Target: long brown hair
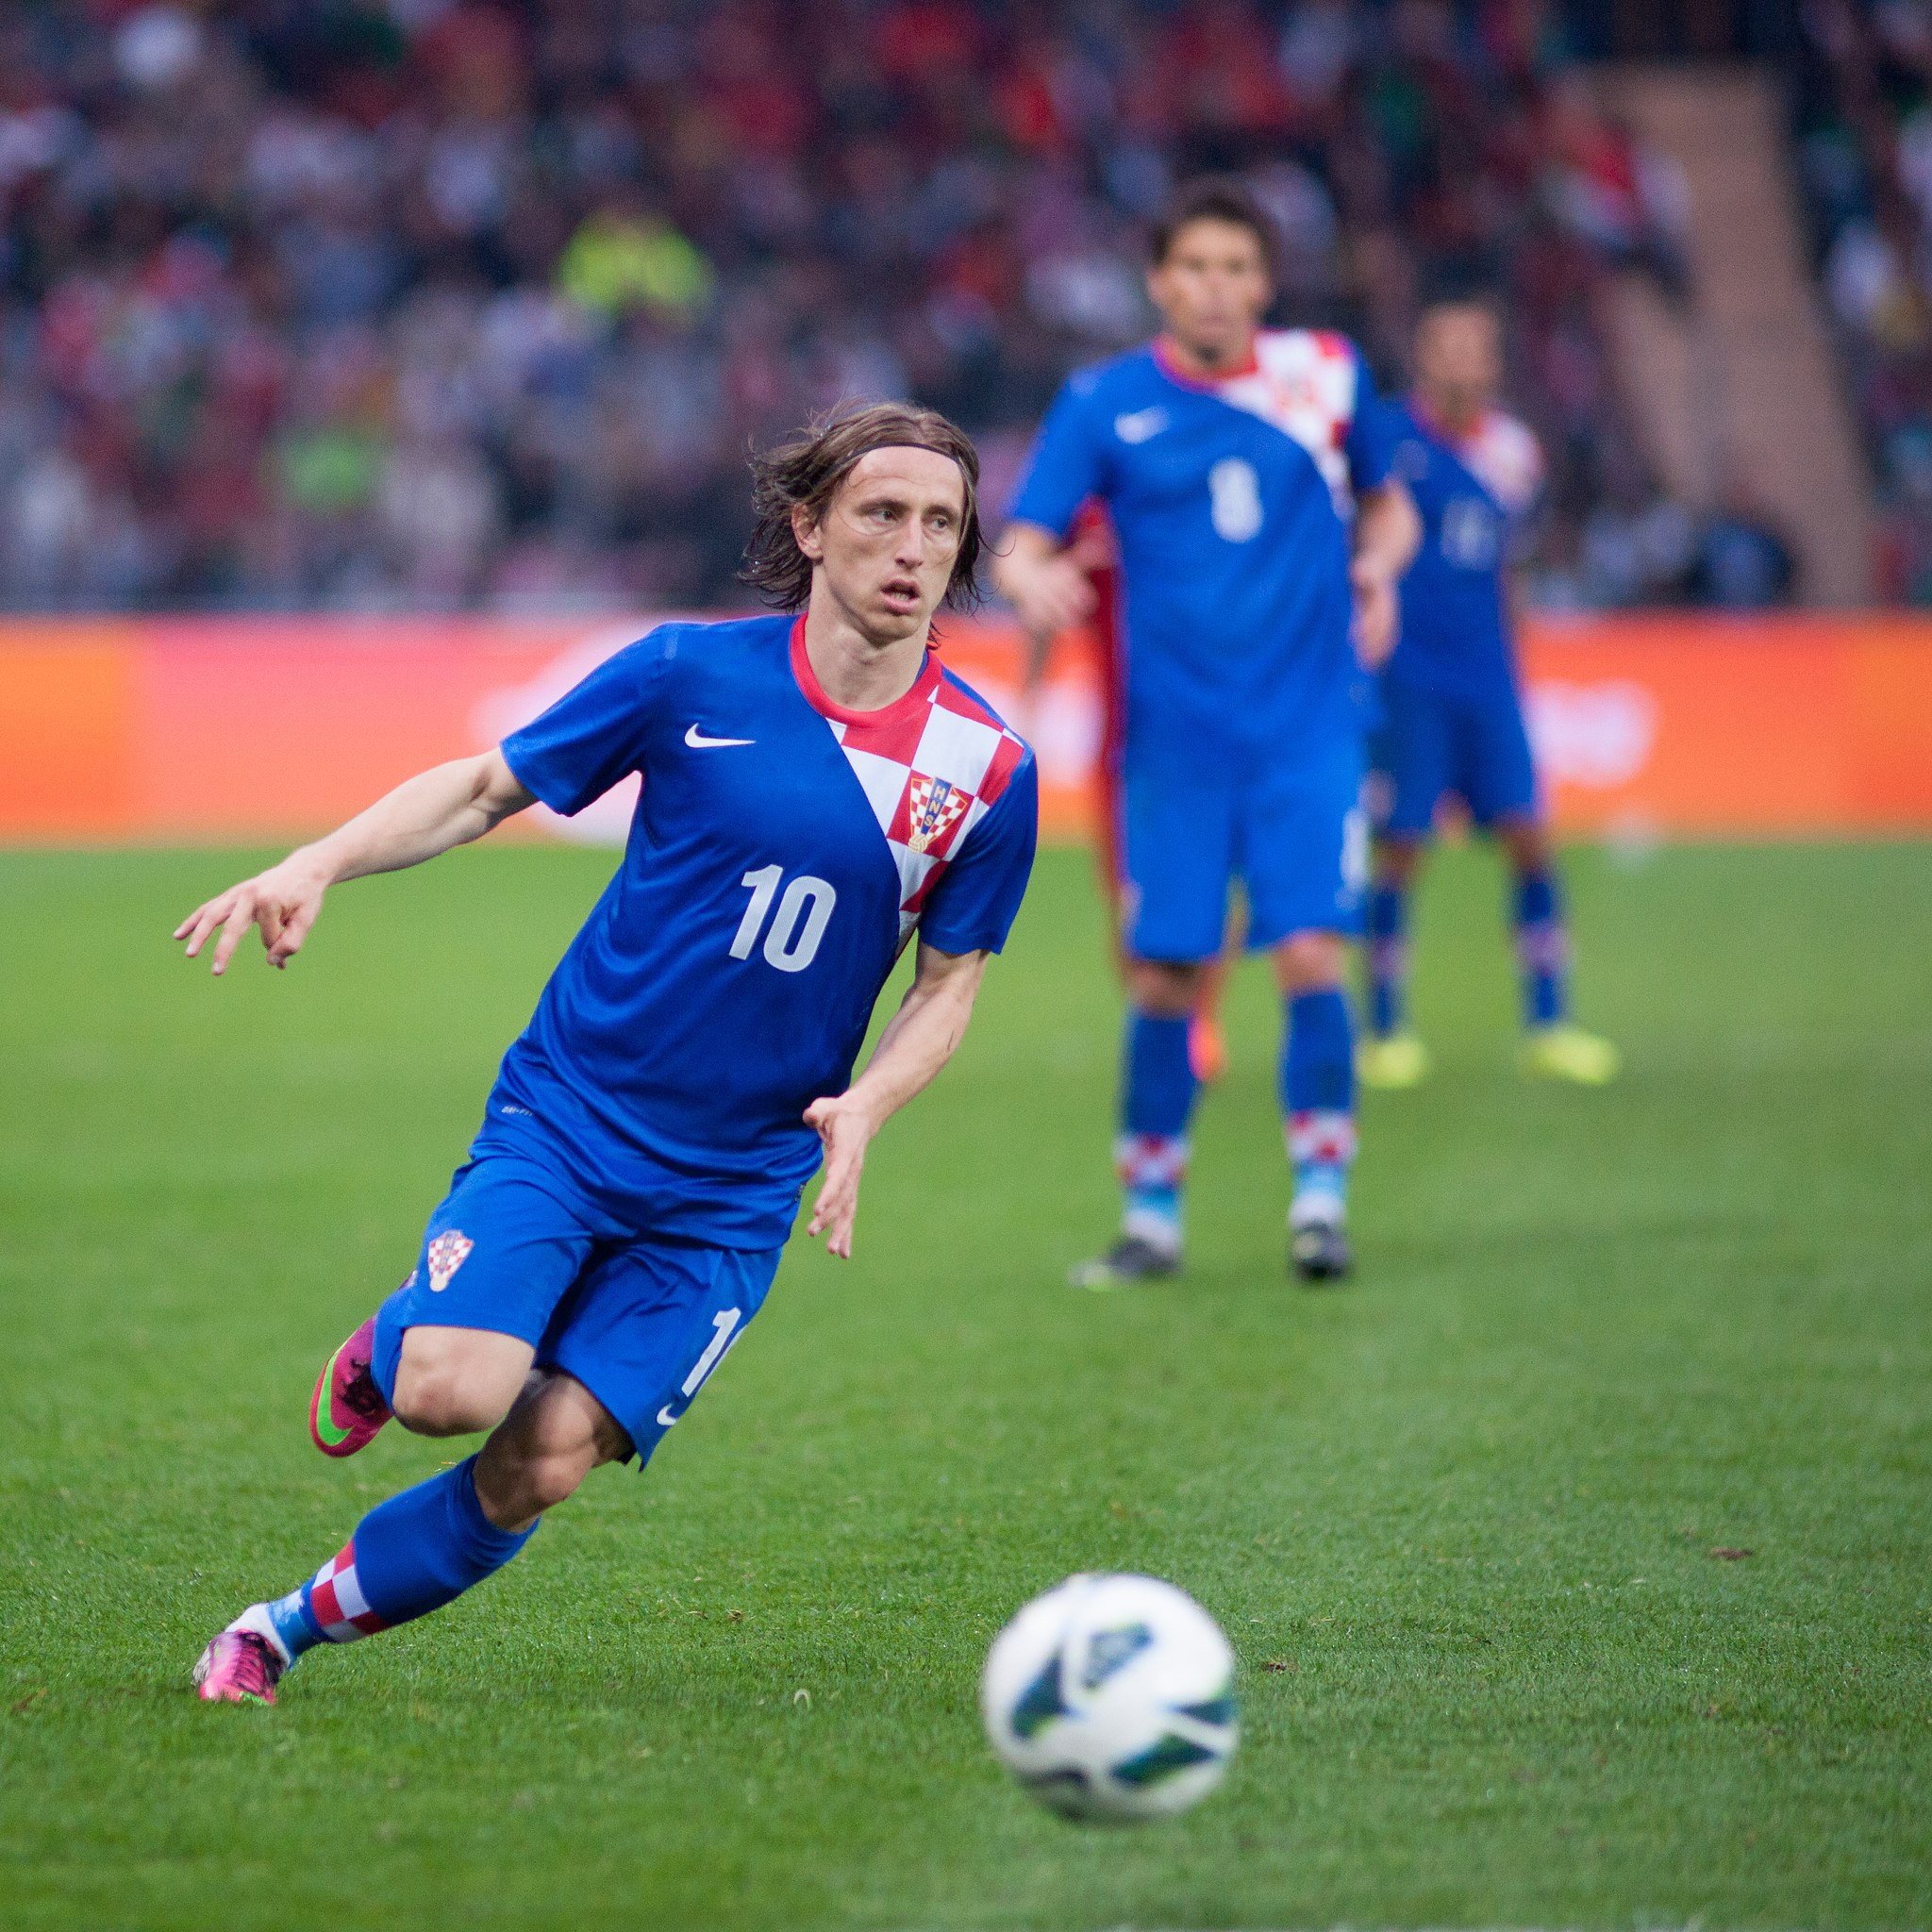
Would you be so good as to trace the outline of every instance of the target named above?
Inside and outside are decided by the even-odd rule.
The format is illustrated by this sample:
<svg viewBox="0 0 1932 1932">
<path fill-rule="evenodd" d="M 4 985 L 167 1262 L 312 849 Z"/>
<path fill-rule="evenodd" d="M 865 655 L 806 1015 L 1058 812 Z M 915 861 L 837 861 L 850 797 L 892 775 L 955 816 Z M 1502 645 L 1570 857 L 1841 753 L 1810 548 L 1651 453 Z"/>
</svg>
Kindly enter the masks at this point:
<svg viewBox="0 0 1932 1932">
<path fill-rule="evenodd" d="M 958 546 L 944 600 L 952 608 L 969 608 L 979 600 L 976 571 L 983 541 L 977 504 L 978 457 L 968 436 L 941 412 L 906 404 L 881 403 L 847 411 L 830 411 L 811 421 L 797 438 L 752 458 L 756 522 L 740 575 L 783 611 L 801 609 L 808 601 L 812 564 L 799 548 L 792 527 L 792 511 L 802 507 L 817 522 L 858 461 L 874 450 L 891 447 L 921 448 L 947 457 L 958 466 L 964 485 L 964 508 Z"/>
</svg>

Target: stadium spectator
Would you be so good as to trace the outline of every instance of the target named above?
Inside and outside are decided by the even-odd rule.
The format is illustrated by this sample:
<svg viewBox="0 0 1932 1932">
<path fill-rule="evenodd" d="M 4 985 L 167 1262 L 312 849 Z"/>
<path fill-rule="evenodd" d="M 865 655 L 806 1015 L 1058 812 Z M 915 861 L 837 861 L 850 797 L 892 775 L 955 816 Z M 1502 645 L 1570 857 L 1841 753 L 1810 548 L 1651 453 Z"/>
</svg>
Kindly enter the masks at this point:
<svg viewBox="0 0 1932 1932">
<path fill-rule="evenodd" d="M 1603 271 L 1637 259 L 1672 274 L 1654 171 L 1568 79 L 1554 6 L 1319 0 L 1057 0 L 1021 9 L 960 0 L 838 0 L 806 10 L 758 0 L 512 8 L 471 0 L 349 0 L 341 7 L 42 0 L 0 15 L 0 604 L 284 608 L 707 602 L 733 597 L 745 448 L 829 401 L 907 391 L 951 412 L 980 436 L 993 489 L 1067 369 L 1145 333 L 1138 228 L 1178 174 L 1211 165 L 1247 173 L 1285 233 L 1285 298 L 1299 319 L 1352 328 L 1393 377 L 1419 286 L 1444 266 L 1474 267 L 1507 288 L 1524 387 L 1513 400 L 1552 452 L 1554 553 L 1574 556 L 1611 477 L 1634 467 L 1591 314 Z"/>
<path fill-rule="evenodd" d="M 1879 589 L 1886 600 L 1932 608 L 1932 291 L 1926 271 L 1932 249 L 1932 16 L 1922 4 L 1869 5 L 1866 0 L 1810 0 L 1802 12 L 1804 56 L 1792 71 L 1799 161 L 1826 303 L 1867 441 L 1880 493 Z"/>
</svg>

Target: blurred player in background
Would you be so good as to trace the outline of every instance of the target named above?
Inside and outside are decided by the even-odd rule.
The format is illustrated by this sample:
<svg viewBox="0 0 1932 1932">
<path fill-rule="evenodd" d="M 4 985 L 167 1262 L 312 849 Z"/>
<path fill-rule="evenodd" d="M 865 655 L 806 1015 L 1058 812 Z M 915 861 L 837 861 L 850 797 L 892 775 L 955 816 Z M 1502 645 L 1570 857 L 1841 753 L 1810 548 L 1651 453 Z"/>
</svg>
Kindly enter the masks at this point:
<svg viewBox="0 0 1932 1932">
<path fill-rule="evenodd" d="M 1147 288 L 1165 327 L 1154 343 L 1073 376 L 1048 414 L 1017 495 L 997 581 L 1030 634 L 1042 640 L 1091 617 L 1095 598 L 1083 556 L 1067 542 L 1084 505 L 1098 500 L 1112 521 L 1123 594 L 1118 825 L 1122 932 L 1128 991 L 1117 1161 L 1125 1199 L 1119 1239 L 1073 1278 L 1096 1288 L 1168 1274 L 1179 1267 L 1190 1119 L 1196 1091 L 1188 1030 L 1205 971 L 1223 949 L 1231 882 L 1242 881 L 1249 909 L 1248 946 L 1271 953 L 1286 1007 L 1280 1085 L 1293 1179 L 1291 1263 L 1307 1281 L 1347 1272 L 1346 1182 L 1356 1145 L 1352 1028 L 1342 984 L 1347 936 L 1357 930 L 1366 860 L 1357 658 L 1377 664 L 1394 642 L 1397 582 L 1416 543 L 1416 512 L 1391 470 L 1385 421 L 1356 347 L 1341 336 L 1258 327 L 1273 296 L 1274 237 L 1265 216 L 1240 183 L 1208 179 L 1182 189 L 1155 228 Z"/>
<path fill-rule="evenodd" d="M 1540 492 L 1543 465 L 1532 432 L 1494 406 L 1502 376 L 1501 321 L 1487 299 L 1458 295 L 1428 304 L 1418 324 L 1412 396 L 1391 409 L 1398 441 L 1395 462 L 1422 515 L 1424 537 L 1402 587 L 1401 639 L 1381 675 L 1381 720 L 1373 753 L 1377 846 L 1368 913 L 1369 1033 L 1358 1057 L 1362 1080 L 1376 1088 L 1407 1088 L 1426 1077 L 1429 1055 L 1406 1023 L 1408 896 L 1441 799 L 1453 793 L 1504 850 L 1514 872 L 1510 911 L 1522 976 L 1524 1027 L 1521 1064 L 1529 1074 L 1595 1085 L 1615 1077 L 1617 1049 L 1569 1020 L 1567 936 L 1560 890 L 1542 823 L 1511 641 L 1511 557 Z"/>
<path fill-rule="evenodd" d="M 1038 808 L 1031 753 L 927 648 L 932 616 L 944 597 L 971 595 L 979 543 L 976 458 L 965 435 L 935 413 L 882 404 L 835 422 L 757 463 L 759 520 L 746 575 L 791 616 L 662 626 L 617 654 L 501 748 L 419 774 L 333 834 L 205 904 L 176 930 L 192 958 L 219 928 L 217 974 L 252 924 L 278 967 L 300 948 L 333 883 L 419 863 L 483 833 L 537 800 L 571 815 L 633 772 L 644 779 L 624 860 L 506 1058 L 468 1159 L 428 1223 L 415 1271 L 325 1366 L 311 1407 L 311 1435 L 325 1455 L 356 1454 L 392 1418 L 426 1436 L 491 1432 L 475 1454 L 368 1513 L 341 1551 L 282 1598 L 255 1604 L 209 1643 L 194 1672 L 204 1700 L 274 1702 L 277 1680 L 310 1647 L 350 1641 L 435 1610 L 503 1566 L 596 1465 L 650 1455 L 762 1305 L 807 1181 L 823 1158 L 826 1174 L 808 1230 L 848 1256 L 865 1149 L 884 1121 L 929 1084 L 962 1039 L 989 956 L 1001 948 L 1030 874 Z M 915 932 L 920 941 L 913 981 L 863 1075 L 850 1074 L 885 978 Z"/>
</svg>

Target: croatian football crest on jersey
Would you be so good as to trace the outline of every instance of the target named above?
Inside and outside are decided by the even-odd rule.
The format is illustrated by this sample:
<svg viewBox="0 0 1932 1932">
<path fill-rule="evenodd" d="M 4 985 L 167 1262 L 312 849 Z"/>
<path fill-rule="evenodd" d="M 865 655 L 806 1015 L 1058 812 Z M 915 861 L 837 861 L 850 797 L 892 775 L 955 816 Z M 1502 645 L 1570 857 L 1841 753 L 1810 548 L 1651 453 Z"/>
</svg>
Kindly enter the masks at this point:
<svg viewBox="0 0 1932 1932">
<path fill-rule="evenodd" d="M 474 1241 L 460 1231 L 451 1230 L 439 1235 L 429 1244 L 427 1250 L 431 1292 L 441 1292 L 474 1248 Z"/>
<path fill-rule="evenodd" d="M 965 812 L 972 794 L 948 781 L 915 773 L 909 783 L 908 802 L 909 824 L 907 841 L 914 853 L 924 854 L 948 831 Z"/>
</svg>

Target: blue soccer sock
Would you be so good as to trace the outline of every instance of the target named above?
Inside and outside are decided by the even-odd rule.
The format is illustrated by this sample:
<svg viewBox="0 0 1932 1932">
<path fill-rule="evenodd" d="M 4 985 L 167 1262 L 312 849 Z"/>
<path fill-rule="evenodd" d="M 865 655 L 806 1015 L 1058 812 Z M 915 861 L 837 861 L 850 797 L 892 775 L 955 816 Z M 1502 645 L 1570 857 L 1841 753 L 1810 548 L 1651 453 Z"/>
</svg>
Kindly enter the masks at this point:
<svg viewBox="0 0 1932 1932">
<path fill-rule="evenodd" d="M 1559 889 L 1555 876 L 1545 870 L 1520 874 L 1514 885 L 1513 922 L 1522 983 L 1524 1024 L 1529 1026 L 1550 1025 L 1567 1019 L 1569 944 Z"/>
<path fill-rule="evenodd" d="M 348 1544 L 299 1588 L 265 1607 L 278 1643 L 291 1660 L 319 1643 L 350 1641 L 437 1610 L 501 1568 L 521 1550 L 537 1525 L 516 1534 L 497 1527 L 485 1514 L 475 1485 L 475 1456 L 380 1505 L 362 1519 Z"/>
<path fill-rule="evenodd" d="M 1294 1182 L 1291 1219 L 1293 1225 L 1338 1221 L 1344 1216 L 1349 1171 L 1356 1154 L 1352 1027 L 1346 999 L 1339 987 L 1295 994 L 1286 1002 L 1286 1028 L 1280 1068 L 1280 1098 L 1286 1120 L 1286 1141 Z"/>
<path fill-rule="evenodd" d="M 1407 938 L 1407 895 L 1405 888 L 1384 882 L 1371 887 L 1366 905 L 1367 966 L 1370 996 L 1370 1029 L 1374 1038 L 1386 1038 L 1400 1032 L 1405 1023 L 1408 959 Z"/>
<path fill-rule="evenodd" d="M 1187 1131 L 1197 1087 L 1189 1054 L 1189 1019 L 1130 1009 L 1124 1034 L 1121 1130 L 1115 1144 L 1116 1168 L 1124 1192 L 1124 1230 L 1166 1248 L 1177 1248 L 1181 1238 L 1181 1195 L 1188 1158 Z"/>
</svg>

